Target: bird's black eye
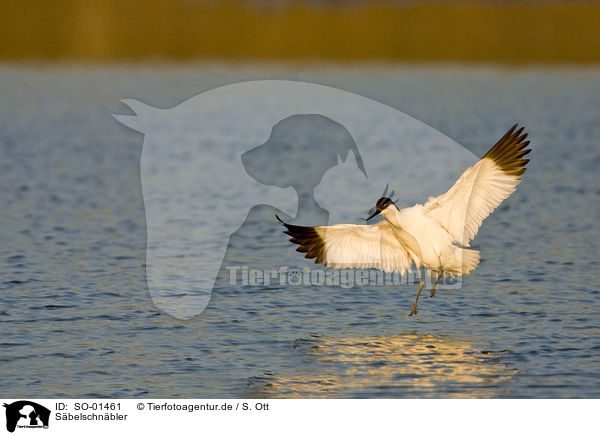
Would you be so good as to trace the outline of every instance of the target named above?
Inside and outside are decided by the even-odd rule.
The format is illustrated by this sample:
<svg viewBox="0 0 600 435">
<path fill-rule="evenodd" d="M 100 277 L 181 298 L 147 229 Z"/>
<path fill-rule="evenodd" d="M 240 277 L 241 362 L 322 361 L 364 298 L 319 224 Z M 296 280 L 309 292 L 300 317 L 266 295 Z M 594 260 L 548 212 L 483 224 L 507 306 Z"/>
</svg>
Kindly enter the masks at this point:
<svg viewBox="0 0 600 435">
<path fill-rule="evenodd" d="M 381 211 L 387 207 L 391 203 L 391 199 L 387 197 L 382 197 L 377 201 L 376 206 L 379 211 Z"/>
</svg>

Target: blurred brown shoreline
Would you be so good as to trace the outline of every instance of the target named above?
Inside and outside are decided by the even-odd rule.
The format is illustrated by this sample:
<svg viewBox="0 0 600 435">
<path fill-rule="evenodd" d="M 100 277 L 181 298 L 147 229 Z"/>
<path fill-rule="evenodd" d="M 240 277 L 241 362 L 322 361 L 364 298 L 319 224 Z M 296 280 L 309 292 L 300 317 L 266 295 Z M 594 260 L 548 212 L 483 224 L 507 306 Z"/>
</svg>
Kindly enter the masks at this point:
<svg viewBox="0 0 600 435">
<path fill-rule="evenodd" d="M 9 0 L 0 7 L 0 61 L 58 60 L 63 61 L 140 61 L 157 60 L 178 61 L 212 59 L 296 60 L 445 62 L 546 63 L 600 63 L 600 2 L 478 2 L 472 1 L 391 3 L 386 1 L 362 2 L 324 5 L 295 2 L 278 5 L 259 5 L 242 1 L 146 0 Z"/>
</svg>

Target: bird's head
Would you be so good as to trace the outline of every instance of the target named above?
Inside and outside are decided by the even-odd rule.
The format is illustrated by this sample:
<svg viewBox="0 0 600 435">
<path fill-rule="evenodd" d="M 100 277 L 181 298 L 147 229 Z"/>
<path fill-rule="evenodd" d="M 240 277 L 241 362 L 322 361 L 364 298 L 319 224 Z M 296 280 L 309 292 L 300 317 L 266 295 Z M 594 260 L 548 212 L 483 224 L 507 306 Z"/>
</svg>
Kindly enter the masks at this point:
<svg viewBox="0 0 600 435">
<path fill-rule="evenodd" d="M 395 202 L 392 198 L 394 195 L 394 189 L 388 194 L 389 183 L 387 184 L 383 193 L 376 203 L 376 206 L 369 211 L 369 218 L 363 218 L 366 222 L 379 214 L 383 214 L 383 216 L 386 216 L 386 212 L 390 210 L 389 206 L 393 204 L 396 208 Z"/>
<path fill-rule="evenodd" d="M 393 204 L 395 205 L 394 201 L 389 197 L 380 197 L 376 203 L 375 209 L 373 210 L 371 215 L 367 218 L 366 219 L 367 221 L 371 219 L 379 214 L 383 213 L 385 216 L 385 210 L 387 210 L 390 205 Z"/>
</svg>

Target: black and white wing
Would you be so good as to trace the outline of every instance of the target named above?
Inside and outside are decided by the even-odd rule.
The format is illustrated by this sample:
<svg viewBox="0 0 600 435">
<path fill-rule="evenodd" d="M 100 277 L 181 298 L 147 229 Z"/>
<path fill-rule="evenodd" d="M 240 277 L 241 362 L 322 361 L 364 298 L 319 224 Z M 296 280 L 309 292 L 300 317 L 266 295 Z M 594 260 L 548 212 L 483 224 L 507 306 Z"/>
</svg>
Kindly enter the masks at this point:
<svg viewBox="0 0 600 435">
<path fill-rule="evenodd" d="M 516 124 L 498 141 L 478 163 L 464 171 L 454 185 L 445 193 L 437 197 L 431 198 L 424 204 L 425 213 L 437 220 L 443 228 L 447 230 L 456 242 L 468 247 L 470 242 L 475 236 L 484 219 L 496 209 L 502 201 L 511 195 L 521 181 L 521 177 L 526 170 L 525 166 L 529 160 L 522 158 L 532 150 L 527 148 L 529 141 L 525 141 L 527 134 L 523 134 L 523 127 L 517 130 Z"/>
<path fill-rule="evenodd" d="M 338 224 L 339 225 L 310 227 L 287 224 L 276 217 L 286 228 L 285 233 L 291 236 L 290 241 L 299 245 L 296 251 L 306 253 L 305 258 L 315 259 L 315 263 L 338 269 L 345 268 L 367 269 L 373 268 L 389 272 L 397 272 L 401 274 L 411 269 L 411 261 L 407 250 L 394 235 L 394 231 L 391 224 L 386 220 L 373 225 Z"/>
</svg>

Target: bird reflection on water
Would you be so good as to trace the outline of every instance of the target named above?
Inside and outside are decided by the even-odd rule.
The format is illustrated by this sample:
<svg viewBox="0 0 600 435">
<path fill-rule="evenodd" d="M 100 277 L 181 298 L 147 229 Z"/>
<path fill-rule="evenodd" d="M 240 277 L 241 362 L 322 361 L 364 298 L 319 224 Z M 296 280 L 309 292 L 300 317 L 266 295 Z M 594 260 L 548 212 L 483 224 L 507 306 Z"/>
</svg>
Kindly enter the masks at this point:
<svg viewBox="0 0 600 435">
<path fill-rule="evenodd" d="M 495 394 L 496 389 L 483 387 L 495 387 L 510 380 L 517 371 L 502 361 L 502 353 L 483 352 L 474 348 L 470 343 L 427 335 L 408 334 L 399 336 L 299 339 L 294 344 L 295 350 L 312 360 L 320 369 L 314 370 L 314 365 L 308 364 L 304 370 L 288 374 L 277 374 L 269 373 L 249 379 L 250 395 L 258 397 L 305 398 L 353 397 L 355 392 L 360 392 L 360 396 L 370 397 L 374 392 L 385 395 L 386 390 L 394 397 L 438 397 L 441 385 L 446 393 L 443 397 L 454 398 L 488 398 Z"/>
</svg>

